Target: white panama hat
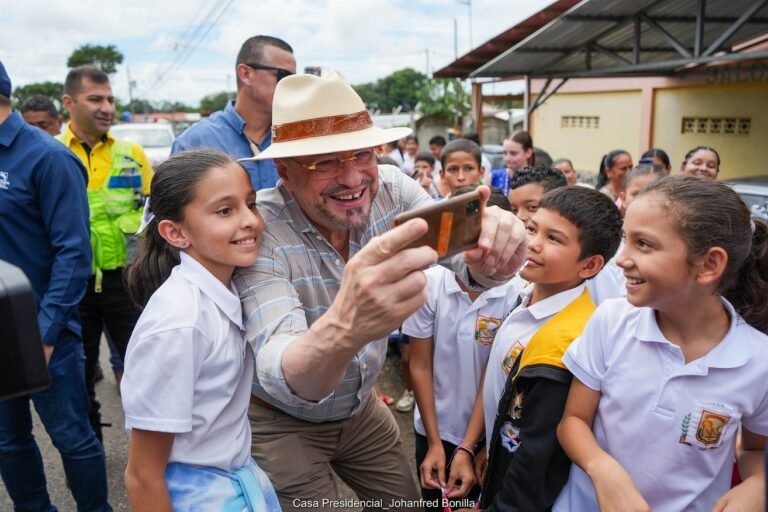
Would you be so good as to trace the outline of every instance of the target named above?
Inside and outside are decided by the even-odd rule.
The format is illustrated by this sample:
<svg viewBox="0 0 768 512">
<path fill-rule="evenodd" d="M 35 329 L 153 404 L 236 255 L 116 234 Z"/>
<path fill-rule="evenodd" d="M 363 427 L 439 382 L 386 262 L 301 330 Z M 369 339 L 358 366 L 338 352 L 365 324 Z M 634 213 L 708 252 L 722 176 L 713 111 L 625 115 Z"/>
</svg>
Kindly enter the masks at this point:
<svg viewBox="0 0 768 512">
<path fill-rule="evenodd" d="M 277 84 L 273 100 L 272 131 L 272 144 L 255 157 L 239 159 L 245 161 L 315 155 L 373 147 L 399 139 L 413 132 L 409 127 L 383 129 L 375 126 L 360 97 L 335 69 L 320 77 L 309 74 L 288 76 Z"/>
</svg>

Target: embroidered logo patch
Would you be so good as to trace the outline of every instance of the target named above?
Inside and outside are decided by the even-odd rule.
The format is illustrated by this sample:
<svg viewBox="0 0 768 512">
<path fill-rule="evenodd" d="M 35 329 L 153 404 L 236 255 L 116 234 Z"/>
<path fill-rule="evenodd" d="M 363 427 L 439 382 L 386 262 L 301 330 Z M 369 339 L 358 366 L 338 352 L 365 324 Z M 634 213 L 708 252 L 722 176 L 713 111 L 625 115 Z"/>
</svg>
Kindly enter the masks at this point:
<svg viewBox="0 0 768 512">
<path fill-rule="evenodd" d="M 8 177 L 9 177 L 8 173 L 4 171 L 0 171 L 0 189 L 8 189 L 10 184 Z"/>
<path fill-rule="evenodd" d="M 500 434 L 502 446 L 511 453 L 515 453 L 519 448 L 521 444 L 521 440 L 519 434 L 519 430 L 514 427 L 508 420 L 502 425 Z"/>
<path fill-rule="evenodd" d="M 702 410 L 702 414 L 696 430 L 696 439 L 705 445 L 713 445 L 719 442 L 725 426 L 730 420 L 730 416 L 720 414 L 705 410 Z"/>
<path fill-rule="evenodd" d="M 476 321 L 475 340 L 479 343 L 485 345 L 489 345 L 493 343 L 497 331 L 501 324 L 501 319 L 493 318 L 492 317 L 478 316 Z"/>
<path fill-rule="evenodd" d="M 506 374 L 509 374 L 518 356 L 524 347 L 520 341 L 516 341 L 506 354 L 503 360 L 503 369 Z"/>
</svg>

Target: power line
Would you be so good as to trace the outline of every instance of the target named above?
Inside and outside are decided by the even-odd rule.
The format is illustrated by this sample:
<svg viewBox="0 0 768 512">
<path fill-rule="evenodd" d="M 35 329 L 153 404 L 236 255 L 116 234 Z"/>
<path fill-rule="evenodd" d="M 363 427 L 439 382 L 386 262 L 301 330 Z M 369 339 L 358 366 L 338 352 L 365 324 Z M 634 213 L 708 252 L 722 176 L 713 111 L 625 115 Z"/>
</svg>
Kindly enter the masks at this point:
<svg viewBox="0 0 768 512">
<path fill-rule="evenodd" d="M 205 18 L 197 27 L 193 32 L 192 37 L 198 37 L 195 41 L 174 59 L 164 71 L 160 73 L 155 81 L 148 87 L 141 91 L 137 96 L 142 96 L 164 82 L 170 76 L 171 72 L 176 70 L 183 65 L 205 39 L 213 28 L 215 27 L 234 0 L 228 0 L 226 4 L 221 8 L 216 16 L 199 36 L 198 35 L 205 25 L 205 23 L 213 14 L 218 5 L 215 5 L 208 13 Z"/>
</svg>

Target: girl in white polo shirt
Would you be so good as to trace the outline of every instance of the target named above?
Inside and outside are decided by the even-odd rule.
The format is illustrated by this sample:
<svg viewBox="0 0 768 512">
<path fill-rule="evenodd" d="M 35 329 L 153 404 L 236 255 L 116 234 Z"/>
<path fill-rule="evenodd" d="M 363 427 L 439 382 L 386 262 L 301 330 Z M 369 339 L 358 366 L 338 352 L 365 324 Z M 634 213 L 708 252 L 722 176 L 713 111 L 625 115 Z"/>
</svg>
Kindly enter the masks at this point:
<svg viewBox="0 0 768 512">
<path fill-rule="evenodd" d="M 627 244 L 616 259 L 627 279 L 627 300 L 609 300 L 594 313 L 580 338 L 571 345 L 562 361 L 575 376 L 557 436 L 573 463 L 569 481 L 552 510 L 566 511 L 681 511 L 762 510 L 764 506 L 763 452 L 768 434 L 768 348 L 768 226 L 760 220 L 750 221 L 750 212 L 735 192 L 718 182 L 683 175 L 658 180 L 643 191 L 627 210 L 624 227 Z M 739 466 L 743 482 L 730 490 L 732 462 L 739 426 L 742 436 Z"/>
<path fill-rule="evenodd" d="M 145 307 L 130 340 L 121 388 L 127 428 L 131 431 L 129 458 L 125 478 L 131 511 L 245 510 L 254 511 L 280 510 L 272 485 L 250 457 L 251 435 L 247 415 L 253 371 L 253 355 L 244 338 L 240 300 L 230 281 L 236 267 L 254 264 L 264 223 L 256 211 L 255 194 L 246 171 L 229 157 L 212 150 L 201 149 L 175 155 L 158 167 L 152 182 L 152 197 L 145 210 L 145 243 L 141 253 L 128 272 L 126 280 L 133 299 Z"/>
</svg>

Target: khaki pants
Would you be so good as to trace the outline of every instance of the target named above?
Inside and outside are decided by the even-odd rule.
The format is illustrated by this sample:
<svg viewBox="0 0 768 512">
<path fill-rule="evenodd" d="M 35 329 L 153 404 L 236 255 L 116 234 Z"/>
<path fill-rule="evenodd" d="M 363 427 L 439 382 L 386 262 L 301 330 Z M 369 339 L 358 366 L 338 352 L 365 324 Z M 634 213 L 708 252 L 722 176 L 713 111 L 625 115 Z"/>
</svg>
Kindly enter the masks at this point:
<svg viewBox="0 0 768 512">
<path fill-rule="evenodd" d="M 268 476 L 275 488 L 284 511 L 337 510 L 358 510 L 363 507 L 367 510 L 422 510 L 411 505 L 421 497 L 412 473 L 412 463 L 407 458 L 403 449 L 397 424 L 390 411 L 372 391 L 357 414 L 344 420 L 320 423 L 307 422 L 283 413 L 252 404 L 249 409 L 249 417 L 252 429 L 252 455 Z M 357 495 L 357 502 L 331 503 L 340 500 L 332 469 Z"/>
</svg>

